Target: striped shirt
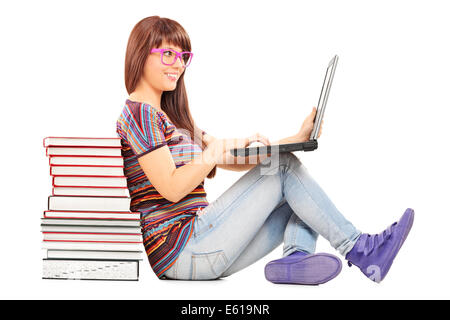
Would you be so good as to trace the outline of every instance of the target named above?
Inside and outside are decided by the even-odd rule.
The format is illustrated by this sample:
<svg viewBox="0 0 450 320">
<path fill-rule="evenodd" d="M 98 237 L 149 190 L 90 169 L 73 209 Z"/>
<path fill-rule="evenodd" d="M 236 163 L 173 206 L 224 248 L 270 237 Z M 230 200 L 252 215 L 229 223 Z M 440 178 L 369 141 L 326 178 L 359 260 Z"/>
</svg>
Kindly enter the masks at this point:
<svg viewBox="0 0 450 320">
<path fill-rule="evenodd" d="M 165 271 L 171 267 L 186 244 L 189 240 L 192 233 L 197 210 L 208 205 L 204 188 L 204 181 L 182 199 L 175 203 L 163 198 L 148 179 L 138 162 L 138 158 L 154 150 L 167 145 L 177 168 L 191 161 L 202 152 L 201 147 L 193 142 L 191 138 L 176 128 L 162 112 L 148 104 L 132 101 L 127 99 L 122 112 L 117 122 L 117 132 L 122 142 L 122 155 L 124 159 L 124 173 L 127 178 L 127 185 L 130 193 L 131 201 L 130 210 L 141 213 L 141 227 L 144 246 L 151 266 L 158 278 L 162 278 Z"/>
</svg>

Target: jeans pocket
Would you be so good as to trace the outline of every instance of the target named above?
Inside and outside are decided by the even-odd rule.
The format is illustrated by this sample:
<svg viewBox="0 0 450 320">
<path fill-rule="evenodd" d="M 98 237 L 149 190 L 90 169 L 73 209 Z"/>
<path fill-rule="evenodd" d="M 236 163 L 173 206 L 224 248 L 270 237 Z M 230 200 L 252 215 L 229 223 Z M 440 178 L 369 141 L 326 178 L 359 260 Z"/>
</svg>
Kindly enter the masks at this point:
<svg viewBox="0 0 450 320">
<path fill-rule="evenodd" d="M 226 270 L 228 264 L 228 260 L 223 250 L 213 252 L 209 253 L 192 253 L 192 280 L 210 280 L 219 278 L 222 273 Z"/>
</svg>

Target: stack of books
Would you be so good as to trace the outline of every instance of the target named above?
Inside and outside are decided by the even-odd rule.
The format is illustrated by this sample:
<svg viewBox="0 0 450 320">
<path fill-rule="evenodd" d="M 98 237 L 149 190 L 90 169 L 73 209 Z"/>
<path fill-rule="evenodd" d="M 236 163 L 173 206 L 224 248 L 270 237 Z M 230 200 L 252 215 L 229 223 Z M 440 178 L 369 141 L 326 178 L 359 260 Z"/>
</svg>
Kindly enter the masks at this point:
<svg viewBox="0 0 450 320">
<path fill-rule="evenodd" d="M 44 252 L 43 265 L 43 279 L 133 280 L 138 280 L 142 248 L 142 237 L 139 220 L 141 215 L 136 212 L 130 212 L 130 199 L 123 170 L 124 163 L 121 154 L 121 145 L 120 138 L 85 138 L 63 137 L 48 137 L 43 140 L 47 156 L 49 157 L 50 173 L 52 180 L 52 192 L 48 199 L 48 208 L 44 212 L 41 224 L 41 229 L 43 236 L 42 248 Z"/>
</svg>

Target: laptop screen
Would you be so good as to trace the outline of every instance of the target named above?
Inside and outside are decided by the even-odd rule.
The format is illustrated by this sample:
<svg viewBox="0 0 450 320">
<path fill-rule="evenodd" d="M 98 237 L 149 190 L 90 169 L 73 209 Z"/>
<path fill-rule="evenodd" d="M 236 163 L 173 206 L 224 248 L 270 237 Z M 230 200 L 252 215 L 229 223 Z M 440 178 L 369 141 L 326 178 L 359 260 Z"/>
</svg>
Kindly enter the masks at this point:
<svg viewBox="0 0 450 320">
<path fill-rule="evenodd" d="M 331 60 L 327 68 L 326 72 L 325 77 L 321 91 L 317 108 L 316 117 L 315 115 L 314 125 L 313 129 L 311 133 L 310 140 L 317 140 L 318 135 L 320 130 L 320 124 L 322 121 L 326 105 L 328 98 L 329 91 L 333 80 L 334 74 L 338 59 L 336 54 Z"/>
</svg>

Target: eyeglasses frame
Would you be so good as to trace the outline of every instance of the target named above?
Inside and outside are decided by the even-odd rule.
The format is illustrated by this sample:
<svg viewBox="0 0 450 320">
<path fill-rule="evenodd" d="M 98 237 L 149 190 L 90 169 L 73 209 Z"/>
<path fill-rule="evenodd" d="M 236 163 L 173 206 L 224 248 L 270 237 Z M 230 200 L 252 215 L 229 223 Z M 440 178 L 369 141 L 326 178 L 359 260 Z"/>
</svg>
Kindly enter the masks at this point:
<svg viewBox="0 0 450 320">
<path fill-rule="evenodd" d="M 184 68 L 185 68 L 190 65 L 191 62 L 193 57 L 193 53 L 188 51 L 178 52 L 172 49 L 166 48 L 157 49 L 155 48 L 151 50 L 151 53 L 158 52 L 162 53 L 161 54 L 161 63 L 168 66 L 171 66 L 176 63 L 177 59 L 179 58 Z M 170 51 L 176 54 L 176 56 L 173 63 L 171 64 L 164 63 L 163 58 L 163 53 L 166 51 Z M 182 56 L 185 52 L 186 53 L 190 54 L 190 58 L 188 62 L 189 63 L 185 65 L 183 59 L 182 61 Z"/>
</svg>

